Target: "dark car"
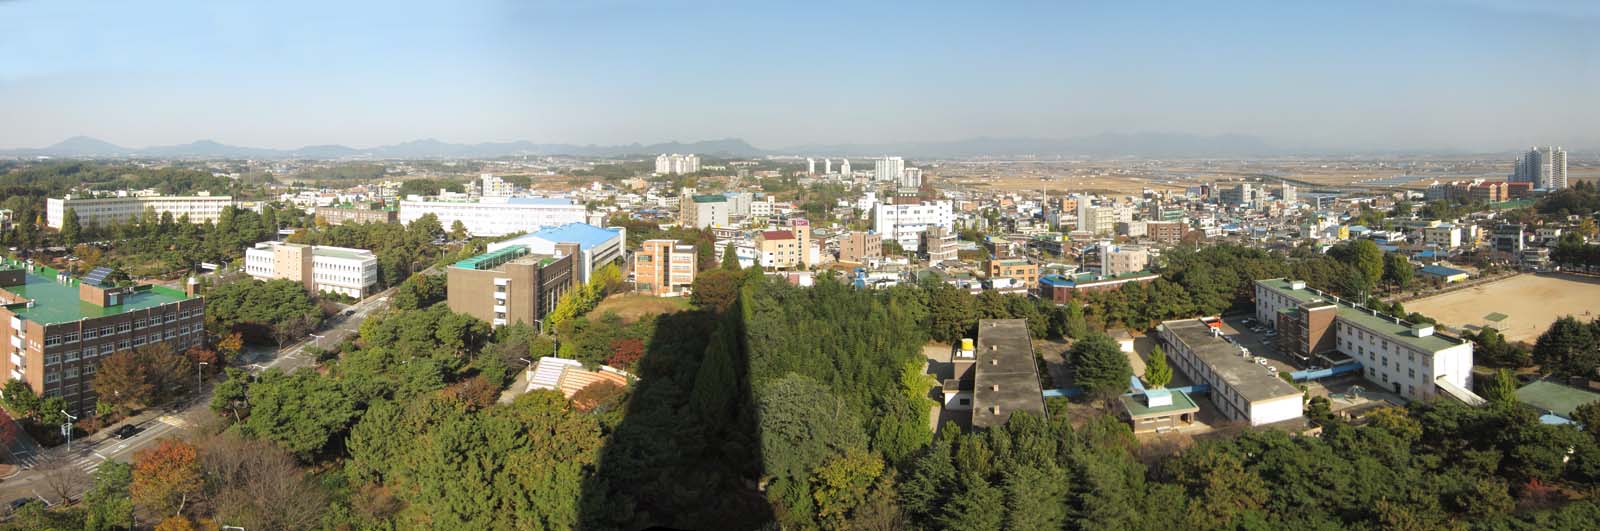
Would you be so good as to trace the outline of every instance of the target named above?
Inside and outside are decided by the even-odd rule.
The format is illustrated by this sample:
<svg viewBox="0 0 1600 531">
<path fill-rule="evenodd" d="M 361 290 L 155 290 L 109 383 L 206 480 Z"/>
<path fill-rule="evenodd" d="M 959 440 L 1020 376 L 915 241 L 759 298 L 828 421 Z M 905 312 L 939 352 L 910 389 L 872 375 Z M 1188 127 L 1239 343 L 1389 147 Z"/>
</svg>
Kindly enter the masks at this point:
<svg viewBox="0 0 1600 531">
<path fill-rule="evenodd" d="M 38 500 L 31 498 L 18 498 L 9 502 L 8 506 L 10 511 L 14 512 L 31 502 L 37 502 Z"/>
<path fill-rule="evenodd" d="M 112 433 L 119 439 L 126 439 L 131 437 L 138 433 L 138 429 L 133 425 L 129 424 L 120 427 Z"/>
</svg>

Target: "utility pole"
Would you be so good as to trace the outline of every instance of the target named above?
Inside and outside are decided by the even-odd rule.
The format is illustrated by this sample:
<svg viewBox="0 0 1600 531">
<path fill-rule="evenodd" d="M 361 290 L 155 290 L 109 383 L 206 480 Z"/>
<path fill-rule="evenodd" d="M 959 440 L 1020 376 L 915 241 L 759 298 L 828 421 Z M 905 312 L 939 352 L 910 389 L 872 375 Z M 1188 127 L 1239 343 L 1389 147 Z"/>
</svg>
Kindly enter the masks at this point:
<svg viewBox="0 0 1600 531">
<path fill-rule="evenodd" d="M 197 386 L 195 391 L 197 399 L 200 396 L 202 384 L 202 373 L 203 367 L 209 364 L 208 362 L 199 362 L 197 366 Z"/>
</svg>

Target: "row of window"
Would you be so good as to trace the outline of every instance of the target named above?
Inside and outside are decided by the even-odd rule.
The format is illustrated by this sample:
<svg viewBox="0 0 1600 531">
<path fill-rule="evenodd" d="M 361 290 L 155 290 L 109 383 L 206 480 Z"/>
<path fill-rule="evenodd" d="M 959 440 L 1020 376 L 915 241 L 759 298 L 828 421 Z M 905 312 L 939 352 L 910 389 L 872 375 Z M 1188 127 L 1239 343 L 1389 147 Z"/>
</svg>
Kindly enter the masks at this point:
<svg viewBox="0 0 1600 531">
<path fill-rule="evenodd" d="M 56 346 L 64 344 L 76 343 L 81 340 L 91 340 L 115 334 L 125 333 L 148 326 L 155 326 L 193 317 L 199 315 L 202 311 L 197 309 L 154 315 L 148 320 L 142 318 L 97 328 L 85 328 L 80 332 L 71 332 L 45 337 L 44 346 Z"/>
<path fill-rule="evenodd" d="M 181 335 L 186 336 L 203 332 L 203 323 L 194 323 L 190 325 L 167 329 L 163 332 L 153 333 L 146 336 L 137 336 L 119 341 L 114 345 L 108 344 L 97 347 L 89 346 L 81 350 L 72 350 L 47 353 L 44 358 L 46 365 L 54 365 L 63 361 L 70 362 L 107 355 L 118 350 L 125 350 L 151 343 L 159 342 L 164 339 L 173 339 Z"/>
</svg>

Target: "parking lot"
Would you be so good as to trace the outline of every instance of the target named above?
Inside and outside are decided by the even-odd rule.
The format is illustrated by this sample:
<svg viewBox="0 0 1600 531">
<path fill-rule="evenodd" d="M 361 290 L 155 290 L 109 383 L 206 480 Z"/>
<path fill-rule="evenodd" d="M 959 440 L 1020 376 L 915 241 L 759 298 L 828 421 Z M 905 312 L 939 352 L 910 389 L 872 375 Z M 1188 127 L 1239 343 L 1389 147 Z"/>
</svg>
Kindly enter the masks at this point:
<svg viewBox="0 0 1600 531">
<path fill-rule="evenodd" d="M 1248 349 L 1253 355 L 1267 358 L 1270 364 L 1282 372 L 1290 372 L 1306 368 L 1276 347 L 1277 333 L 1256 323 L 1253 318 L 1247 315 L 1238 316 L 1224 317 L 1222 330 L 1226 338 Z"/>
</svg>

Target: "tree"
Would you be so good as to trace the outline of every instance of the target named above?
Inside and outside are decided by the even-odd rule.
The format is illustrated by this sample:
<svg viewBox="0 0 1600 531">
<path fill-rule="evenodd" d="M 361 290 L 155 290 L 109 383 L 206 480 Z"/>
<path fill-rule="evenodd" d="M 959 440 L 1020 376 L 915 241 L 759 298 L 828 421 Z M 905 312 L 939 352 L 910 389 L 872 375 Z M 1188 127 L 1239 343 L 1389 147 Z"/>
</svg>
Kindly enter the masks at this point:
<svg viewBox="0 0 1600 531">
<path fill-rule="evenodd" d="M 452 240 L 459 241 L 465 240 L 468 235 L 467 229 L 461 220 L 454 220 L 451 226 L 449 236 Z"/>
<path fill-rule="evenodd" d="M 259 380 L 250 386 L 248 391 L 249 415 L 241 425 L 245 433 L 275 442 L 305 461 L 309 461 L 332 440 L 339 439 L 356 416 L 355 404 L 332 379 L 322 377 L 314 371 L 298 371 L 289 375 L 273 368 L 262 374 Z"/>
<path fill-rule="evenodd" d="M 79 217 L 74 208 L 67 208 L 64 214 L 60 233 L 64 244 L 68 246 L 74 246 L 81 242 L 82 235 L 82 228 L 80 223 Z"/>
<path fill-rule="evenodd" d="M 1070 352 L 1074 370 L 1076 384 L 1092 395 L 1101 396 L 1112 396 L 1127 389 L 1132 375 L 1132 369 L 1125 355 L 1113 339 L 1102 333 L 1091 333 L 1085 338 L 1078 340 L 1073 346 Z"/>
<path fill-rule="evenodd" d="M 1600 402 L 1591 402 L 1578 406 L 1573 413 L 1573 420 L 1582 425 L 1584 430 L 1599 441 L 1600 439 Z"/>
<path fill-rule="evenodd" d="M 153 519 L 181 515 L 186 506 L 200 494 L 202 485 L 196 446 L 174 439 L 163 439 L 153 446 L 136 452 L 129 491 L 134 505 L 147 517 Z"/>
<path fill-rule="evenodd" d="M 205 495 L 219 520 L 248 529 L 277 529 L 290 530 L 311 529 L 319 523 L 328 503 L 326 493 L 307 476 L 288 453 L 268 442 L 243 439 L 229 433 L 202 439 L 199 443 L 200 469 L 205 480 Z"/>
<path fill-rule="evenodd" d="M 1590 326 L 1586 326 L 1570 315 L 1556 320 L 1537 340 L 1532 352 L 1533 361 L 1541 365 L 1544 372 L 1566 375 L 1592 376 L 1596 366 L 1600 364 L 1600 354 L 1597 350 L 1596 339 Z"/>
<path fill-rule="evenodd" d="M 737 256 L 735 242 L 729 241 L 724 250 L 721 259 L 722 268 L 729 271 L 739 271 L 741 266 Z"/>
<path fill-rule="evenodd" d="M 1414 271 L 1409 261 L 1404 255 L 1396 253 L 1389 253 L 1384 256 L 1384 279 L 1397 288 L 1403 290 L 1408 288 L 1413 278 Z"/>
<path fill-rule="evenodd" d="M 1163 349 L 1159 345 L 1154 347 L 1150 354 L 1150 360 L 1146 368 L 1144 376 L 1147 384 L 1152 388 L 1163 388 L 1172 380 L 1173 372 L 1167 361 L 1167 357 Z"/>
<path fill-rule="evenodd" d="M 40 405 L 40 399 L 29 384 L 20 380 L 8 380 L 0 393 L 0 405 L 13 417 L 17 419 L 29 419 L 38 417 Z"/>
<path fill-rule="evenodd" d="M 91 531 L 107 531 L 132 528 L 134 524 L 134 507 L 129 494 L 133 471 L 133 465 L 114 461 L 105 461 L 96 469 L 93 487 L 84 495 L 85 519 L 84 529 Z"/>
<path fill-rule="evenodd" d="M 225 369 L 226 378 L 214 387 L 210 407 L 215 412 L 229 416 L 236 422 L 242 419 L 243 415 L 248 413 L 248 401 L 249 373 L 242 369 L 230 367 Z"/>
<path fill-rule="evenodd" d="M 727 309 L 737 297 L 742 277 L 741 273 L 724 269 L 718 269 L 704 272 L 697 275 L 691 287 L 690 302 L 694 307 L 719 313 Z"/>
<path fill-rule="evenodd" d="M 1502 405 L 1513 405 L 1517 403 L 1517 398 L 1515 392 L 1517 388 L 1517 382 L 1512 372 L 1507 369 L 1501 369 L 1496 372 L 1495 377 L 1484 384 L 1485 396 L 1491 403 Z"/>
<path fill-rule="evenodd" d="M 1385 270 L 1384 253 L 1372 240 L 1362 239 L 1346 244 L 1343 261 L 1357 269 L 1362 275 L 1367 286 L 1376 285 L 1382 278 Z"/>
<path fill-rule="evenodd" d="M 59 504 L 68 500 L 74 495 L 79 493 L 78 489 L 89 477 L 85 471 L 74 463 L 71 457 L 63 453 L 45 453 L 43 458 L 35 465 L 35 469 L 41 472 L 43 481 L 48 493 L 54 496 Z"/>
</svg>

